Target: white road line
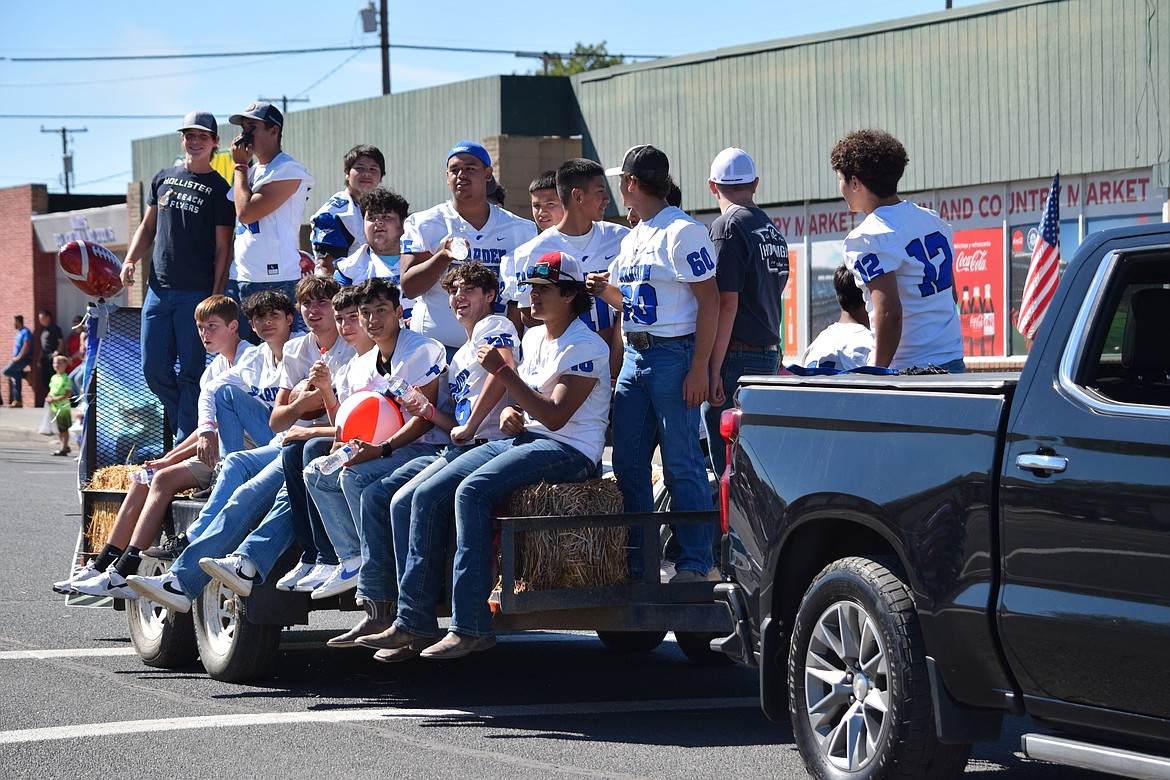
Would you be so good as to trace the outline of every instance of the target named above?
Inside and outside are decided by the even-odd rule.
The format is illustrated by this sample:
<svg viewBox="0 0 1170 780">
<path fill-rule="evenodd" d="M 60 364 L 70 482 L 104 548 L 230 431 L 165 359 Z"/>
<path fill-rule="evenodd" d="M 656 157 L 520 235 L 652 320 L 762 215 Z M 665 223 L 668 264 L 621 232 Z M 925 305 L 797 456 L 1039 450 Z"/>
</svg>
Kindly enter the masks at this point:
<svg viewBox="0 0 1170 780">
<path fill-rule="evenodd" d="M 60 658 L 75 658 L 121 656 L 134 656 L 136 651 L 132 648 L 76 648 L 69 649 L 29 650 L 0 651 L 0 660 L 42 660 Z"/>
<path fill-rule="evenodd" d="M 392 708 L 222 715 L 84 724 L 20 730 L 0 731 L 0 745 L 15 744 L 182 730 L 310 723 L 337 723 L 382 721 L 390 719 L 445 719 L 532 717 L 564 715 L 606 714 L 620 712 L 662 712 L 667 711 L 757 708 L 759 702 L 755 696 L 717 699 L 698 699 L 535 705 L 454 709 Z"/>
</svg>

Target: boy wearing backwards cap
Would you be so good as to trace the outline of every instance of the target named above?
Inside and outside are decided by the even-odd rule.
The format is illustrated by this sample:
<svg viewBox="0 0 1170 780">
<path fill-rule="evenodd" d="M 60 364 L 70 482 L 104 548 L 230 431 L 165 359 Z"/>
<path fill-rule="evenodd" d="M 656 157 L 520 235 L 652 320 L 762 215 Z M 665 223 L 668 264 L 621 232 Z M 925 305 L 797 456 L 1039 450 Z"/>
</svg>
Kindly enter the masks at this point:
<svg viewBox="0 0 1170 780">
<path fill-rule="evenodd" d="M 710 398 L 702 407 L 711 463 L 715 473 L 721 475 L 726 464 L 726 452 L 719 434 L 721 412 L 732 405 L 732 398 L 740 376 L 747 374 L 770 375 L 777 373 L 780 360 L 781 297 L 789 275 L 787 242 L 767 215 L 753 203 L 759 181 L 753 159 L 741 149 L 730 147 L 720 152 L 713 160 L 708 184 L 719 205 L 721 213 L 708 229 L 717 254 L 717 279 L 720 301 L 718 326 L 710 360 Z"/>
<path fill-rule="evenodd" d="M 698 437 L 699 409 L 709 393 L 709 364 L 719 311 L 719 295 L 715 277 L 715 251 L 705 227 L 666 201 L 672 183 L 667 155 L 650 145 L 641 145 L 628 150 L 621 166 L 605 172 L 620 177 L 619 189 L 625 206 L 635 208 L 642 221 L 622 240 L 620 252 L 607 273 L 589 275 L 593 291 L 621 313 L 626 345 L 615 393 L 612 418 L 613 431 L 622 431 L 623 446 L 614 448 L 613 464 L 627 513 L 653 512 L 650 462 L 654 446 L 660 441 L 664 476 L 676 511 L 711 510 L 712 501 Z M 713 565 L 711 525 L 679 525 L 675 532 L 680 548 L 673 582 L 705 580 Z M 641 578 L 640 527 L 632 527 L 630 537 L 630 573 L 633 578 Z"/>
<path fill-rule="evenodd" d="M 451 310 L 447 294 L 438 282 L 450 264 L 478 260 L 498 275 L 502 263 L 516 248 L 536 235 L 536 224 L 491 205 L 487 199 L 488 180 L 492 177 L 491 159 L 484 147 L 466 139 L 457 143 L 448 153 L 446 172 L 451 199 L 422 212 L 412 214 L 406 221 L 401 242 L 401 294 L 416 301 L 409 328 L 446 345 L 449 358 L 466 340 L 466 333 Z M 503 314 L 506 307 L 497 299 L 495 313 Z"/>
</svg>

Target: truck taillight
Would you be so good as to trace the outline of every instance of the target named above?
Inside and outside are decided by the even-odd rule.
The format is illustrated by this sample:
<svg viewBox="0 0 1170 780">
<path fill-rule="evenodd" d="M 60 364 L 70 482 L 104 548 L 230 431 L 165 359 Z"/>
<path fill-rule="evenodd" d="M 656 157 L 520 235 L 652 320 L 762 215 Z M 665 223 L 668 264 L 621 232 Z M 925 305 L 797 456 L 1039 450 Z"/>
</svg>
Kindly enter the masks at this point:
<svg viewBox="0 0 1170 780">
<path fill-rule="evenodd" d="M 726 465 L 724 471 L 720 476 L 720 520 L 722 533 L 727 534 L 729 530 L 729 499 L 733 444 L 740 430 L 741 411 L 737 408 L 732 408 L 723 411 L 720 418 L 720 433 L 726 443 Z"/>
</svg>

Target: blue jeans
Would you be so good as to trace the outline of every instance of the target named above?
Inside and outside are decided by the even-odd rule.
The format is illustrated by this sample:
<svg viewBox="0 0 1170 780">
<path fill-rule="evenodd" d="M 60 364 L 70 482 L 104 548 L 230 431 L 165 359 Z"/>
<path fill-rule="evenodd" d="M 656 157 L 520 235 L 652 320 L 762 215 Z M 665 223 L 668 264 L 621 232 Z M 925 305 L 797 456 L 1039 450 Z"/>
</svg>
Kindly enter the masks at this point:
<svg viewBox="0 0 1170 780">
<path fill-rule="evenodd" d="M 379 480 L 418 456 L 436 453 L 434 445 L 412 444 L 395 451 L 390 458 L 377 458 L 347 467 L 327 475 L 305 470 L 305 479 L 311 499 L 318 507 L 328 536 L 339 559 L 344 560 L 360 556 L 362 551 L 359 528 L 361 493 L 368 485 Z"/>
<path fill-rule="evenodd" d="M 579 482 L 594 476 L 597 465 L 572 446 L 528 432 L 513 439 L 496 440 L 467 450 L 412 489 L 409 553 L 401 581 L 396 625 L 422 637 L 438 635 L 437 603 L 440 598 L 451 514 L 455 514 L 456 546 L 452 576 L 452 630 L 464 636 L 484 636 L 493 634 L 492 617 L 487 601 L 493 586 L 493 508 L 519 487 L 541 482 L 556 483 Z"/>
<path fill-rule="evenodd" d="M 242 282 L 229 278 L 224 292 L 239 303 L 251 295 L 264 290 L 274 290 L 285 293 L 296 307 L 295 289 L 297 284 L 297 280 L 265 282 Z M 261 341 L 250 326 L 248 319 L 241 308 L 239 315 L 239 322 L 238 333 L 241 338 L 257 346 Z M 292 332 L 304 331 L 306 328 L 298 309 L 294 315 L 292 327 Z"/>
<path fill-rule="evenodd" d="M 780 351 L 751 351 L 736 349 L 727 351 L 721 367 L 721 374 L 726 400 L 721 406 L 713 406 L 707 401 L 701 407 L 704 427 L 706 432 L 711 466 L 717 477 L 722 475 L 726 465 L 726 445 L 720 433 L 720 416 L 723 411 L 734 406 L 734 395 L 740 377 L 746 375 L 773 375 L 777 373 L 781 358 Z"/>
<path fill-rule="evenodd" d="M 273 435 L 270 425 L 271 409 L 262 402 L 242 388 L 234 385 L 224 385 L 215 390 L 216 420 L 221 457 L 245 449 L 245 434 L 251 437 L 253 443 L 260 447 L 268 443 Z"/>
<path fill-rule="evenodd" d="M 141 312 L 141 366 L 148 386 L 163 406 L 176 441 L 183 439 L 196 429 L 199 381 L 206 366 L 206 351 L 199 336 L 194 317 L 195 306 L 209 296 L 209 291 L 191 291 L 156 288 L 148 286 Z M 177 359 L 179 364 L 178 374 L 173 370 Z"/>
<path fill-rule="evenodd" d="M 368 485 L 362 492 L 360 502 L 359 528 L 362 561 L 356 594 L 373 601 L 389 601 L 396 598 L 400 562 L 404 565 L 409 541 L 409 508 L 406 527 L 401 529 L 391 521 L 392 499 L 397 492 L 421 472 L 427 471 L 429 466 L 439 461 L 439 454 L 426 454 L 413 459 L 386 476 Z"/>
<path fill-rule="evenodd" d="M 276 456 L 257 475 L 235 490 L 204 532 L 187 547 L 174 563 L 171 570 L 178 578 L 186 595 L 194 600 L 210 581 L 210 577 L 199 567 L 198 562 L 203 557 L 220 558 L 235 550 L 250 532 L 273 507 L 278 495 L 284 487 L 283 465 L 280 458 Z M 287 510 L 284 524 L 288 525 L 288 540 L 291 541 L 291 523 L 287 522 Z M 277 558 L 287 546 L 286 542 L 276 554 Z M 249 454 L 258 450 L 251 450 L 237 455 Z"/>
<path fill-rule="evenodd" d="M 193 541 L 203 534 L 225 508 L 235 492 L 242 486 L 261 472 L 263 468 L 279 455 L 279 448 L 275 445 L 267 445 L 256 449 L 237 451 L 224 458 L 219 473 L 215 479 L 211 493 L 195 521 L 187 529 L 185 533 L 189 541 Z"/>
<path fill-rule="evenodd" d="M 22 402 L 22 384 L 24 371 L 27 370 L 31 362 L 30 360 L 26 359 L 22 361 L 9 363 L 3 370 L 4 375 L 8 378 L 10 393 L 9 402 Z"/>
<path fill-rule="evenodd" d="M 244 540 L 236 549 L 236 553 L 246 557 L 253 563 L 262 581 L 268 577 L 282 555 L 294 540 L 294 527 L 289 499 L 289 489 L 287 485 L 280 488 L 270 509 L 255 529 L 250 532 Z"/>
<path fill-rule="evenodd" d="M 656 441 L 660 444 L 664 480 L 672 498 L 672 509 L 683 511 L 711 510 L 712 502 L 698 437 L 699 408 L 687 406 L 682 390 L 694 351 L 693 338 L 654 344 L 644 352 L 627 345 L 617 381 L 612 416 L 612 428 L 622 436 L 613 450 L 613 464 L 626 513 L 654 512 L 651 478 L 651 461 Z M 713 566 L 712 546 L 714 525 L 678 525 L 675 536 L 680 548 L 675 569 L 707 573 Z M 629 566 L 631 578 L 640 578 L 643 572 L 641 552 L 642 531 L 640 526 L 631 526 L 629 541 Z"/>
<path fill-rule="evenodd" d="M 316 506 L 309 496 L 304 477 L 304 469 L 313 459 L 328 453 L 335 438 L 330 436 L 301 441 L 284 443 L 282 454 L 294 535 L 302 549 L 301 563 L 335 565 L 339 562 Z"/>
</svg>

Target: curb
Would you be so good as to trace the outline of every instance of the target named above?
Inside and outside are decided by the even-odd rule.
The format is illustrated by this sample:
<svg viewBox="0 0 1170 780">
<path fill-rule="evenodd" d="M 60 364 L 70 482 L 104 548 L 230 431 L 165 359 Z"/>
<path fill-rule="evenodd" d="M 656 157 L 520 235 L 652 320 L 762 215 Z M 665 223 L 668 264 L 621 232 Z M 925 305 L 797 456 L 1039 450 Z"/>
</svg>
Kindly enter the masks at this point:
<svg viewBox="0 0 1170 780">
<path fill-rule="evenodd" d="M 50 442 L 54 437 L 42 435 L 35 431 L 24 428 L 10 427 L 0 426 L 0 442 Z"/>
</svg>

